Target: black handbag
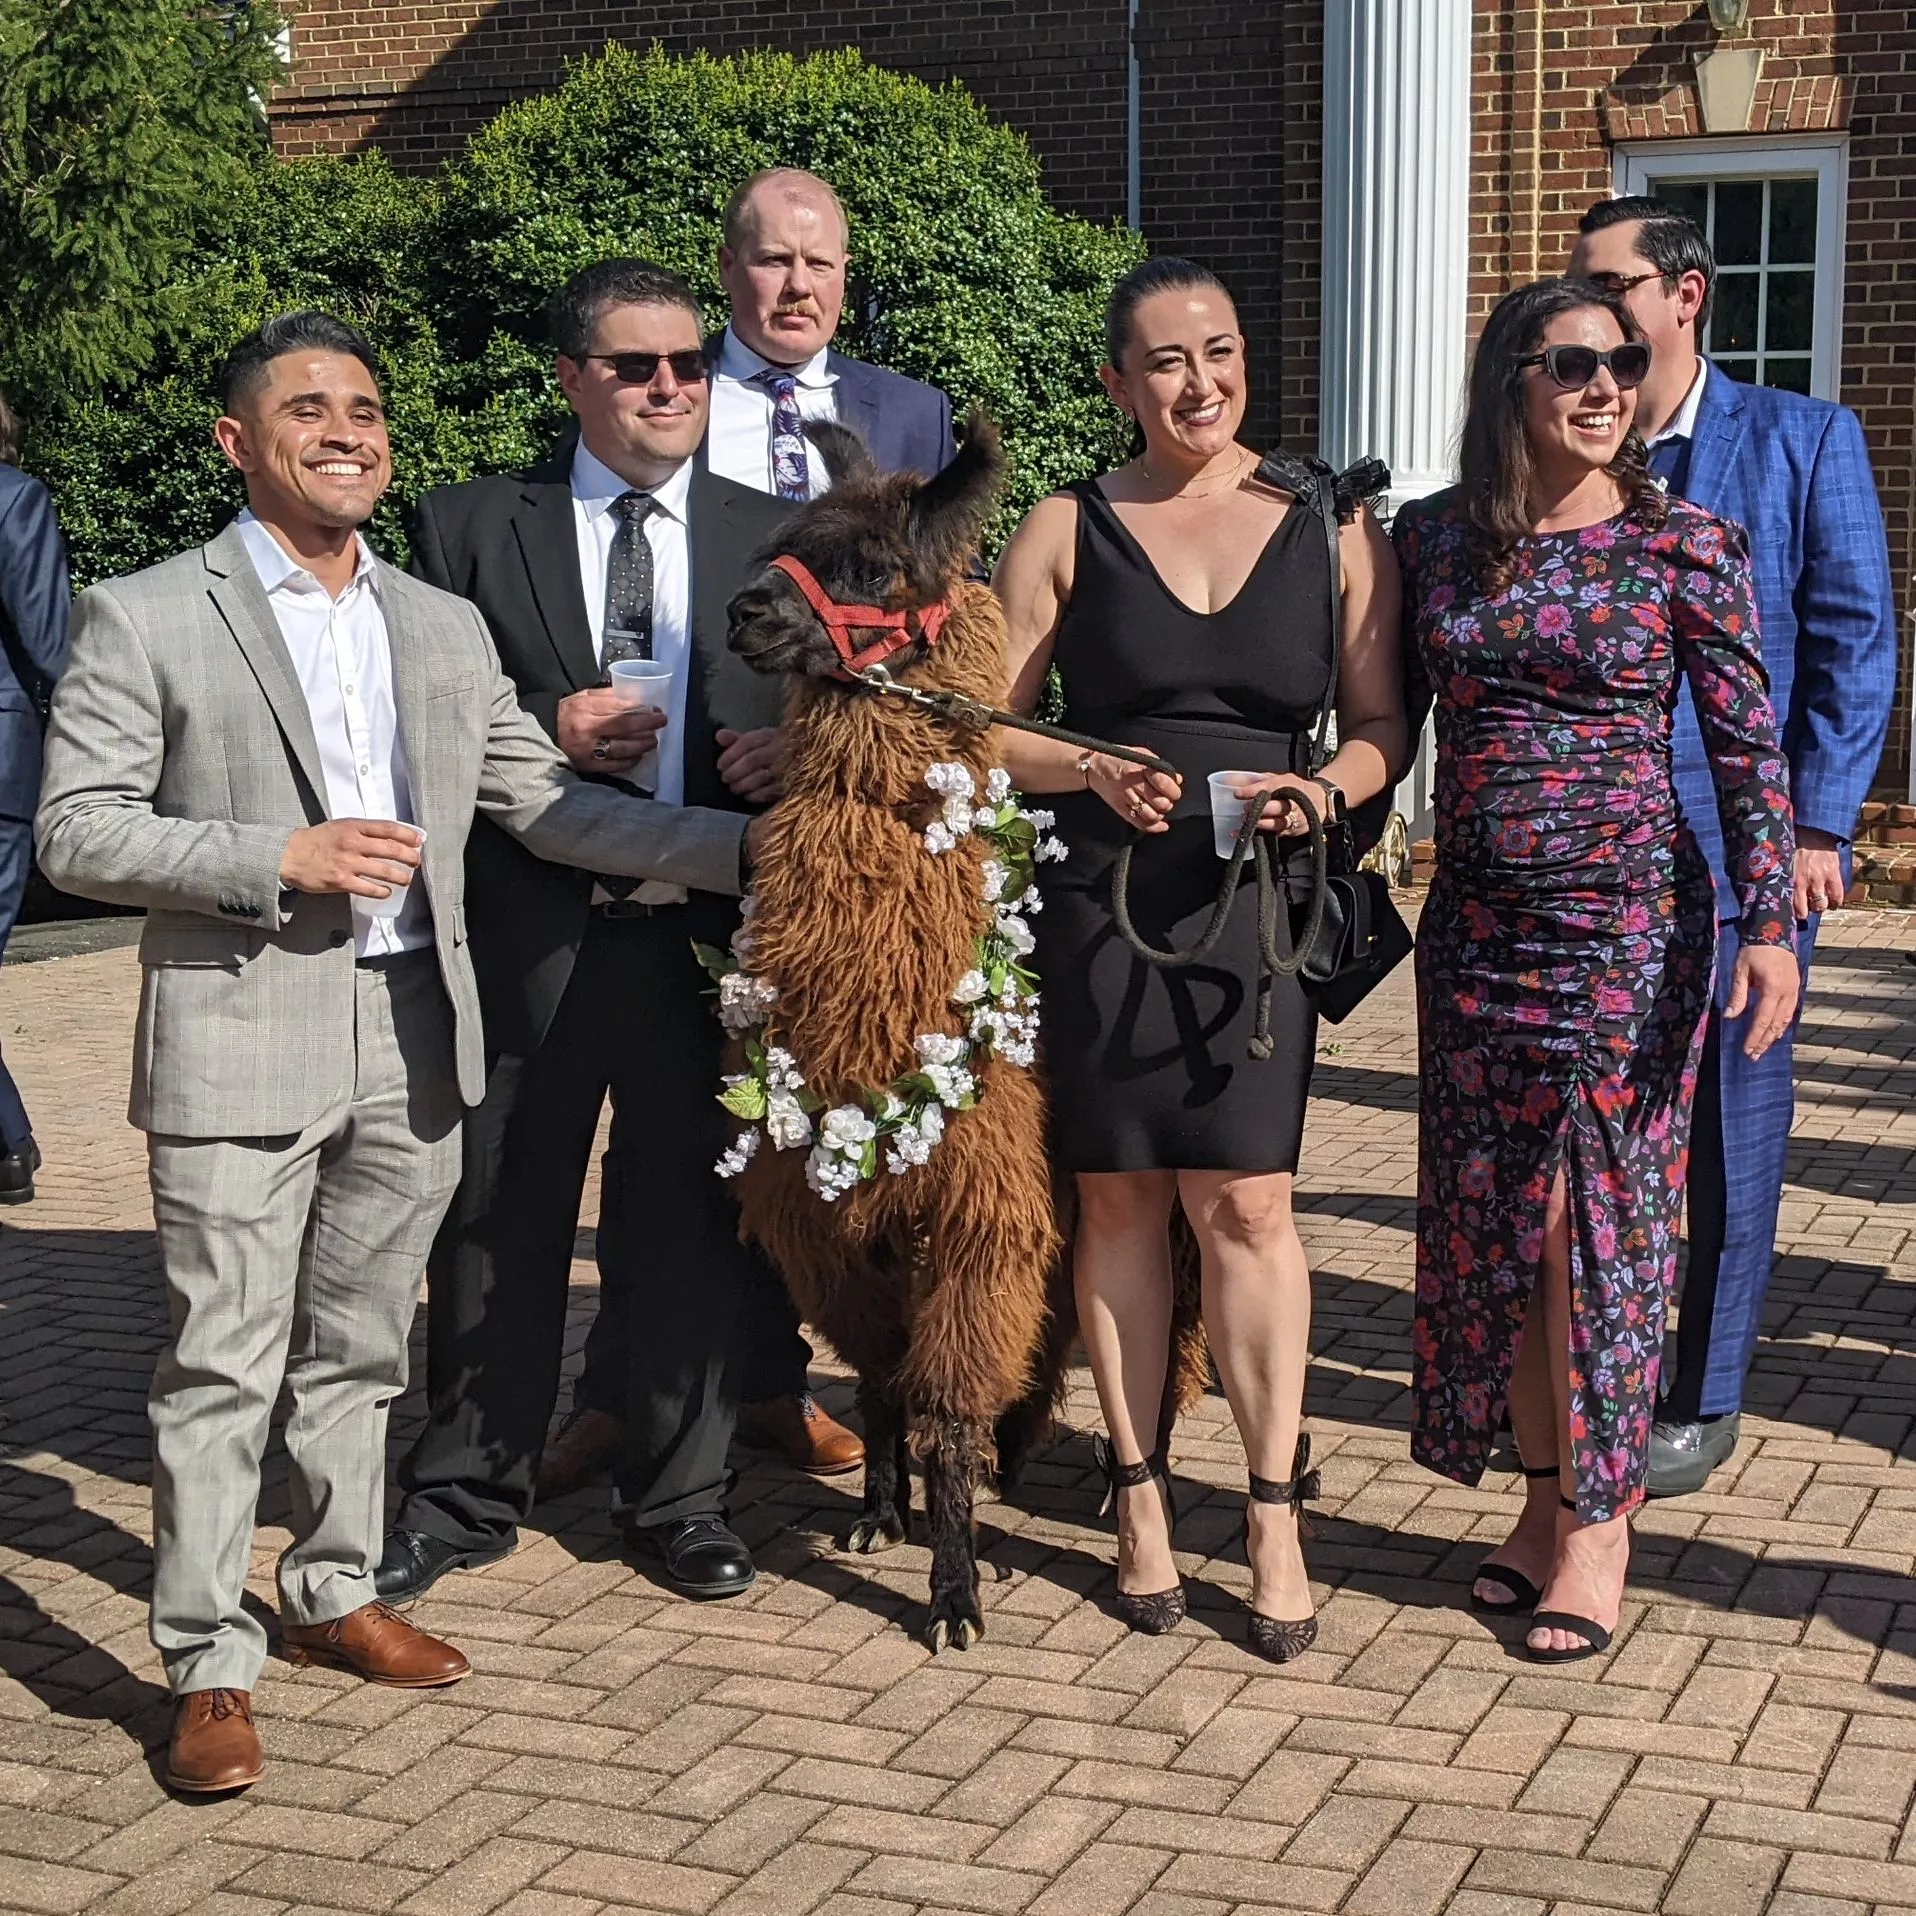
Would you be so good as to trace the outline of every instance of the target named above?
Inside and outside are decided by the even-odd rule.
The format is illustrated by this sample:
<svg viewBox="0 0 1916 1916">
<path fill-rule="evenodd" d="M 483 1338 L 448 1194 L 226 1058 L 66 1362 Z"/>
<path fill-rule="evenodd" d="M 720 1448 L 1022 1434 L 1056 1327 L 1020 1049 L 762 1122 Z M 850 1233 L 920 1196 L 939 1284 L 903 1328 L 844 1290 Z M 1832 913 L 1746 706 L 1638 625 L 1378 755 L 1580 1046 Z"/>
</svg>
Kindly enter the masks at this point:
<svg viewBox="0 0 1916 1916">
<path fill-rule="evenodd" d="M 1294 942 L 1309 938 L 1297 976 L 1299 984 L 1327 1020 L 1340 1024 L 1414 948 L 1414 937 L 1391 898 L 1388 882 L 1381 873 L 1358 869 L 1357 828 L 1350 816 L 1326 827 L 1321 916 L 1312 935 L 1316 889 L 1299 899 L 1289 876 L 1285 881 Z M 1334 710 L 1342 646 L 1342 604 L 1337 493 L 1356 499 L 1381 490 L 1390 483 L 1388 471 L 1375 459 L 1364 460 L 1336 479 L 1328 466 L 1278 450 L 1266 455 L 1259 468 L 1259 479 L 1293 494 L 1301 508 L 1317 513 L 1325 533 L 1329 567 L 1330 667 L 1325 696 L 1311 749 L 1313 775 L 1326 763 L 1329 728 Z M 1381 832 L 1392 794 L 1389 788 L 1357 809 L 1358 821 L 1373 824 L 1372 837 Z"/>
</svg>

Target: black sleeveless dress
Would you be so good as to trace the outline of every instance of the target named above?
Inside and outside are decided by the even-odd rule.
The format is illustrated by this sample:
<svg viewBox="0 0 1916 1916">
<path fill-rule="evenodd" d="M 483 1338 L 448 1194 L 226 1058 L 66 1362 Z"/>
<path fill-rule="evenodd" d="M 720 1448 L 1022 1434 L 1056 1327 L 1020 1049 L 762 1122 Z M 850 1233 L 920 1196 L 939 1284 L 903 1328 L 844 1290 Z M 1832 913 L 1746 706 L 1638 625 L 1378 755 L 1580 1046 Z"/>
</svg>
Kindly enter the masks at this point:
<svg viewBox="0 0 1916 1916">
<path fill-rule="evenodd" d="M 1206 927 L 1224 869 L 1214 849 L 1206 778 L 1217 770 L 1304 772 L 1330 669 L 1330 577 L 1325 540 L 1308 507 L 1295 502 L 1268 540 L 1238 596 L 1214 614 L 1193 613 L 1168 588 L 1093 480 L 1069 487 L 1079 504 L 1075 583 L 1054 643 L 1069 729 L 1154 751 L 1179 769 L 1184 784 L 1167 833 L 1140 838 L 1093 792 L 1046 796 L 1071 856 L 1042 870 L 1043 909 L 1034 921 L 1043 991 L 1044 1045 L 1059 1162 L 1073 1172 L 1210 1169 L 1265 1173 L 1295 1170 L 1314 1055 L 1316 1014 L 1293 979 L 1276 979 L 1271 1003 L 1272 1057 L 1251 1060 L 1258 969 L 1255 883 L 1249 862 L 1224 940 L 1204 965 L 1160 970 L 1135 957 L 1115 927 L 1109 892 L 1116 851 L 1136 837 L 1128 897 L 1135 929 L 1155 948 L 1189 948 Z M 1308 898 L 1309 852 L 1291 849 L 1279 866 Z"/>
</svg>

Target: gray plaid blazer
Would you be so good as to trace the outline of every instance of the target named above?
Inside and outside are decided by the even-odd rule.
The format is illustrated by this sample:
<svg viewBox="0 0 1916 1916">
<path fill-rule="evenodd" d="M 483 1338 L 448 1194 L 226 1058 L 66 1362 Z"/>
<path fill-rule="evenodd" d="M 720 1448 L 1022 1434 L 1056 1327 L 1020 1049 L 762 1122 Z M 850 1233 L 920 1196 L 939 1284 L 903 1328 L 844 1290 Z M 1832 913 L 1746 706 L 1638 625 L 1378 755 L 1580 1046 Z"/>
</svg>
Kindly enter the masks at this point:
<svg viewBox="0 0 1916 1916">
<path fill-rule="evenodd" d="M 282 891 L 279 864 L 290 832 L 328 817 L 318 750 L 290 655 L 238 531 L 230 528 L 206 545 L 146 571 L 90 587 L 74 606 L 69 667 L 55 692 L 36 830 L 39 862 L 55 885 L 81 895 L 147 909 L 129 1119 L 145 1130 L 193 1138 L 296 1133 L 352 1095 L 355 952 L 347 897 Z M 475 608 L 381 563 L 377 579 L 391 642 L 395 699 L 417 820 L 427 833 L 423 870 L 441 975 L 456 1015 L 459 1092 L 469 1106 L 482 1096 L 485 1060 L 462 903 L 465 841 L 476 808 L 544 859 L 736 896 L 740 888 L 742 815 L 663 805 L 574 776 L 540 726 L 522 711 Z"/>
</svg>

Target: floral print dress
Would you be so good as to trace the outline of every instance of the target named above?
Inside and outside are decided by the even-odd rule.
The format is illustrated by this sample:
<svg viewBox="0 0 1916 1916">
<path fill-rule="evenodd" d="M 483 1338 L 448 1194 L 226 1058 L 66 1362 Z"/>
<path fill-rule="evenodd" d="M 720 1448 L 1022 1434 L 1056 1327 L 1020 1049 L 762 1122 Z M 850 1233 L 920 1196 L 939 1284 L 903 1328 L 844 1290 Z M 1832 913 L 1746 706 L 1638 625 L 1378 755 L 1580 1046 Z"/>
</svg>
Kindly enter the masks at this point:
<svg viewBox="0 0 1916 1916">
<path fill-rule="evenodd" d="M 1401 511 L 1393 533 L 1404 575 L 1407 637 L 1435 697 L 1437 867 L 1417 946 L 1421 1076 L 1413 1456 L 1464 1484 L 1481 1477 L 1500 1419 L 1539 1264 L 1548 1196 L 1561 1167 L 1570 1216 L 1570 1423 L 1579 1516 L 1597 1523 L 1641 1500 L 1682 1208 L 1691 1108 L 1713 972 L 1717 922 L 1709 871 L 1673 794 L 1670 742 L 1680 674 L 1688 677 L 1712 766 L 1745 943 L 1790 946 L 1793 834 L 1787 780 L 1761 659 L 1743 530 L 1674 499 L 1658 528 L 1627 513 L 1600 525 L 1523 540 L 1510 586 L 1491 597 L 1475 587 L 1452 493 Z"/>
</svg>

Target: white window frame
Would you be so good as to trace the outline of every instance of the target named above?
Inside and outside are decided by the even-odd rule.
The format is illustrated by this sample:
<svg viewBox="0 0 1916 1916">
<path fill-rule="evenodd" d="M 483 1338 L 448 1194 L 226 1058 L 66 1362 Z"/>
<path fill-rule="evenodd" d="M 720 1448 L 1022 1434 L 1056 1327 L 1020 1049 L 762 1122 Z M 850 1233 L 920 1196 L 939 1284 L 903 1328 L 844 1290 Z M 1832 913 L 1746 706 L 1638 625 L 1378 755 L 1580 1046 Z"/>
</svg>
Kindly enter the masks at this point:
<svg viewBox="0 0 1916 1916">
<path fill-rule="evenodd" d="M 1845 219 L 1847 203 L 1847 139 L 1821 134 L 1778 135 L 1619 143 L 1614 152 L 1613 191 L 1618 197 L 1649 192 L 1652 177 L 1682 177 L 1711 179 L 1813 177 L 1818 183 L 1811 370 L 1811 393 L 1833 402 L 1840 398 Z"/>
</svg>

